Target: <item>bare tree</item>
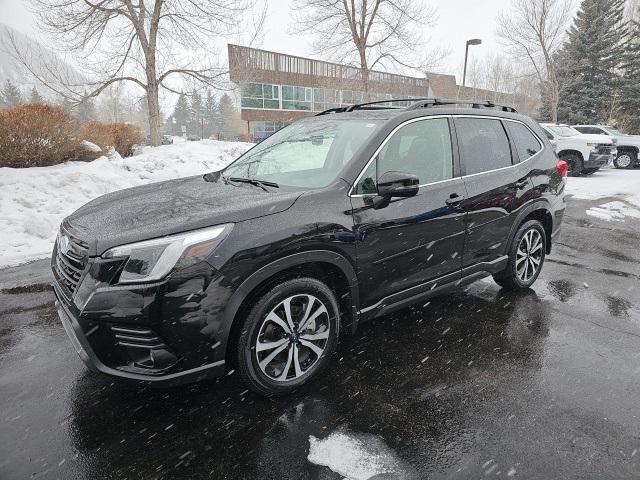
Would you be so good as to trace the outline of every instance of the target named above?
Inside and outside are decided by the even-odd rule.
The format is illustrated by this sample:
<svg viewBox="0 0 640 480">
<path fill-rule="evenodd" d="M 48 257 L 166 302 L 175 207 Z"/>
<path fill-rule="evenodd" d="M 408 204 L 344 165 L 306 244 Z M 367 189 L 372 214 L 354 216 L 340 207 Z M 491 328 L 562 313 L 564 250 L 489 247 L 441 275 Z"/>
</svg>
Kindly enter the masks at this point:
<svg viewBox="0 0 640 480">
<path fill-rule="evenodd" d="M 177 92 L 170 82 L 172 78 L 192 79 L 214 88 L 220 88 L 228 71 L 218 66 L 212 41 L 238 33 L 243 23 L 242 18 L 254 5 L 254 0 L 31 0 L 40 25 L 49 33 L 60 47 L 70 53 L 87 74 L 90 89 L 86 94 L 87 84 L 83 82 L 73 82 L 42 65 L 43 60 L 14 42 L 10 46 L 13 53 L 38 79 L 65 97 L 77 102 L 96 96 L 114 84 L 129 82 L 143 89 L 147 101 L 150 136 L 153 145 L 159 145 L 161 124 L 159 94 L 161 88 Z M 265 9 L 253 24 L 256 34 L 261 31 Z"/>
<path fill-rule="evenodd" d="M 552 119 L 555 123 L 558 118 L 559 85 L 555 55 L 562 46 L 568 25 L 572 17 L 574 0 L 512 0 L 510 10 L 501 13 L 498 19 L 498 34 L 503 40 L 506 45 L 516 57 L 531 64 L 550 104 Z"/>
<path fill-rule="evenodd" d="M 433 63 L 444 54 L 432 51 L 422 56 L 416 55 L 416 52 L 425 52 L 423 36 L 419 33 L 433 24 L 436 17 L 434 9 L 426 5 L 420 0 L 294 0 L 293 7 L 297 14 L 295 32 L 307 34 L 312 31 L 316 36 L 315 53 L 323 55 L 341 63 L 355 64 L 360 67 L 365 101 L 370 98 L 370 75 L 372 70 L 387 68 L 393 64 L 425 71 L 429 63 Z"/>
</svg>

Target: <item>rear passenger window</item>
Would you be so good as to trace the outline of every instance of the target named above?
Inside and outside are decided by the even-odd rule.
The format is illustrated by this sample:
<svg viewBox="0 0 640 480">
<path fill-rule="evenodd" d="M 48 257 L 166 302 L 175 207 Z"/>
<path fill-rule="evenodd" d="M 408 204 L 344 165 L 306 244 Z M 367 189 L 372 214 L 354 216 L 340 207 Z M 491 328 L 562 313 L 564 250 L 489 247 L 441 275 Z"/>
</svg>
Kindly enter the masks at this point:
<svg viewBox="0 0 640 480">
<path fill-rule="evenodd" d="M 455 122 L 461 157 L 465 166 L 465 174 L 469 175 L 506 167 L 512 165 L 511 150 L 508 138 L 501 121 L 492 119 L 470 118 L 456 118 Z"/>
<path fill-rule="evenodd" d="M 539 141 L 527 127 L 520 123 L 508 121 L 505 123 L 514 142 L 517 153 L 521 162 L 526 160 L 540 151 L 542 147 Z"/>
</svg>

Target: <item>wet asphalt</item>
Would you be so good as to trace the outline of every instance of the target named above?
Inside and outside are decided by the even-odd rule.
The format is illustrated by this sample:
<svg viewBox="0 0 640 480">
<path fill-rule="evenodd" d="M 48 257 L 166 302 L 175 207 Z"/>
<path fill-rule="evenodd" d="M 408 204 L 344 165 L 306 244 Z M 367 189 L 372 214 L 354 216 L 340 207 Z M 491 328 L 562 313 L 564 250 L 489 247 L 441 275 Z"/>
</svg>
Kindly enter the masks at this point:
<svg viewBox="0 0 640 480">
<path fill-rule="evenodd" d="M 53 478 L 67 479 L 240 478 L 343 479 L 343 475 L 308 461 L 310 436 L 322 439 L 338 431 L 380 440 L 398 460 L 394 474 L 378 478 L 415 478 L 632 479 L 640 475 L 640 219 L 606 222 L 585 215 L 585 209 L 605 202 L 570 201 L 562 235 L 533 290 L 519 294 L 503 293 L 493 281 L 483 279 L 462 291 L 363 325 L 354 336 L 343 337 L 326 375 L 288 398 L 266 399 L 247 392 L 234 373 L 218 381 L 160 390 L 88 372 L 75 353 L 54 311 L 47 260 L 0 271 L 0 479 Z"/>
</svg>

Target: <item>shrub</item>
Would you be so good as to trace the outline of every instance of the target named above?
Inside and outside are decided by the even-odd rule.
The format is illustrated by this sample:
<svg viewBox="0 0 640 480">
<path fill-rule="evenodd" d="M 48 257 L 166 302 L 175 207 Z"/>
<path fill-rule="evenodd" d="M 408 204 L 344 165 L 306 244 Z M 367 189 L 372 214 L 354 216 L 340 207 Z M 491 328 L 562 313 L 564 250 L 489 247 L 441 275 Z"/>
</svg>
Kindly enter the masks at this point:
<svg viewBox="0 0 640 480">
<path fill-rule="evenodd" d="M 0 111 L 0 166 L 22 168 L 26 167 L 54 165 L 72 160 L 82 160 L 86 161 L 95 159 L 98 155 L 88 150 L 82 145 L 78 136 L 78 123 L 64 108 L 45 104 L 27 104 L 13 107 Z"/>
<path fill-rule="evenodd" d="M 111 123 L 109 124 L 96 121 L 92 121 L 83 126 L 81 133 L 82 138 L 95 144 L 101 147 L 105 155 L 112 146 L 122 157 L 132 156 L 135 146 L 142 143 L 144 139 L 144 135 L 141 129 L 136 125 L 128 123 Z"/>
</svg>

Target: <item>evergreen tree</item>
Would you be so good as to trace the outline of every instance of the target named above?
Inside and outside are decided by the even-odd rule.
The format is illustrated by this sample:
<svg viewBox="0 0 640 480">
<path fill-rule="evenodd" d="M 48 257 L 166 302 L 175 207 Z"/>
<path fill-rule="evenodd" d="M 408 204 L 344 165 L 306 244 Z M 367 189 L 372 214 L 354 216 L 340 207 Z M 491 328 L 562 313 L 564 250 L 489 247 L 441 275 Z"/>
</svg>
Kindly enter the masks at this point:
<svg viewBox="0 0 640 480">
<path fill-rule="evenodd" d="M 45 103 L 44 99 L 40 94 L 35 86 L 31 89 L 30 103 L 34 104 L 39 103 Z"/>
<path fill-rule="evenodd" d="M 219 132 L 219 116 L 218 105 L 215 98 L 212 93 L 211 90 L 207 90 L 206 100 L 205 101 L 204 112 L 205 136 L 209 137 Z"/>
<path fill-rule="evenodd" d="M 552 111 L 551 104 L 548 93 L 549 91 L 548 87 L 544 83 L 540 83 L 540 98 L 541 102 L 537 112 L 537 118 L 539 121 L 548 122 L 552 121 Z"/>
<path fill-rule="evenodd" d="M 11 107 L 22 103 L 22 97 L 19 89 L 8 79 L 7 79 L 1 93 L 4 100 L 4 102 L 7 107 Z"/>
<path fill-rule="evenodd" d="M 611 114 L 615 95 L 620 86 L 619 68 L 624 52 L 624 44 L 627 28 L 624 18 L 625 0 L 583 0 L 573 24 L 568 33 L 568 41 L 559 56 L 560 97 L 559 112 L 559 120 L 569 123 L 595 123 L 608 121 Z"/>
<path fill-rule="evenodd" d="M 221 133 L 224 139 L 232 139 L 237 137 L 240 135 L 242 128 L 241 121 L 239 113 L 236 109 L 233 100 L 229 95 L 225 93 L 221 97 L 219 103 L 219 109 L 221 118 L 220 121 L 220 127 Z"/>
<path fill-rule="evenodd" d="M 86 91 L 85 96 L 83 101 L 78 104 L 77 109 L 76 116 L 81 124 L 87 123 L 95 118 L 95 106 L 94 99 L 86 97 Z"/>
<path fill-rule="evenodd" d="M 202 99 L 200 95 L 197 91 L 193 91 L 191 96 L 190 111 L 190 118 L 188 130 L 189 134 L 194 134 L 202 137 L 204 135 L 203 128 L 203 108 Z"/>
<path fill-rule="evenodd" d="M 640 19 L 640 3 L 636 8 L 636 12 L 629 25 L 629 31 L 628 40 L 625 45 L 625 51 L 622 60 L 621 68 L 623 73 L 618 104 L 618 112 L 620 119 L 631 132 L 636 133 L 640 132 Z"/>
<path fill-rule="evenodd" d="M 185 127 L 186 129 L 189 119 L 190 109 L 188 101 L 186 96 L 182 92 L 178 99 L 172 116 L 175 120 L 175 128 L 174 133 L 178 135 L 182 135 L 182 128 Z"/>
</svg>

